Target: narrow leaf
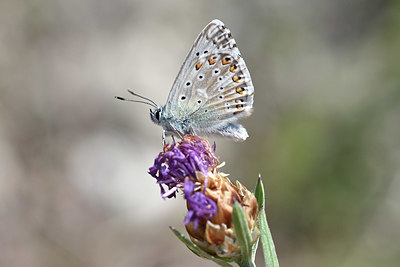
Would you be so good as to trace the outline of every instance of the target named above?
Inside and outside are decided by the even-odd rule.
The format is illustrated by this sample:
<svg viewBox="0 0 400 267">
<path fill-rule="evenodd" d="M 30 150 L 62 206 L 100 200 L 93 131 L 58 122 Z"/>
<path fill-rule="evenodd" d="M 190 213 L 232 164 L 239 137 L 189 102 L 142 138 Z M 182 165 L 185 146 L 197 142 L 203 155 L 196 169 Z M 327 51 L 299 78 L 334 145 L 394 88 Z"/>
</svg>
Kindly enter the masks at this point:
<svg viewBox="0 0 400 267">
<path fill-rule="evenodd" d="M 235 232 L 241 248 L 241 262 L 243 263 L 248 262 L 250 263 L 255 261 L 252 258 L 251 248 L 252 244 L 252 240 L 250 232 L 245 215 L 245 214 L 242 208 L 238 202 L 235 202 L 234 206 L 233 207 L 233 214 L 232 216 Z M 246 266 L 244 265 L 239 264 L 239 265 L 244 266 Z"/>
<path fill-rule="evenodd" d="M 213 261 L 221 266 L 228 267 L 232 267 L 232 265 L 228 263 L 223 260 L 213 256 L 209 254 L 201 249 L 195 244 L 181 233 L 174 228 L 170 226 L 171 231 L 195 254 L 200 257 L 208 259 Z"/>
<path fill-rule="evenodd" d="M 258 245 L 260 238 L 258 237 L 256 241 L 256 243 L 255 241 L 252 247 L 251 256 L 252 259 L 255 259 L 258 246 Z"/>
<path fill-rule="evenodd" d="M 261 209 L 264 209 L 265 201 L 265 196 L 263 184 L 261 178 L 261 174 L 259 174 L 259 177 L 256 186 L 254 195 L 255 195 L 258 205 L 258 211 L 260 212 Z"/>
<path fill-rule="evenodd" d="M 258 223 L 260 232 L 260 236 L 262 244 L 265 262 L 267 267 L 279 267 L 279 263 L 275 249 L 275 247 L 269 227 L 267 221 L 264 205 L 265 198 L 264 197 L 264 187 L 261 178 L 260 176 L 257 184 L 255 192 L 255 196 L 257 200 L 259 207 L 259 214 Z"/>
</svg>

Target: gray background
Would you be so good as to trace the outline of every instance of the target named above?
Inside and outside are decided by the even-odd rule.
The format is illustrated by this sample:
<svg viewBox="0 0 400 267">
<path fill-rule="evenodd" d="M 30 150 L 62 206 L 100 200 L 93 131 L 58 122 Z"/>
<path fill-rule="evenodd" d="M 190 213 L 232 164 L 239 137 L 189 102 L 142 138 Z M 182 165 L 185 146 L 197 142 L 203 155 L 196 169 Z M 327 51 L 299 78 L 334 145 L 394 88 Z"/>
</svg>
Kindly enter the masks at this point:
<svg viewBox="0 0 400 267">
<path fill-rule="evenodd" d="M 170 224 L 183 231 L 185 205 L 181 197 L 167 201 L 161 200 L 155 180 L 146 173 L 161 148 L 161 129 L 150 122 L 147 106 L 116 101 L 114 95 L 127 96 L 126 89 L 133 89 L 163 105 L 184 57 L 199 31 L 212 19 L 219 18 L 230 28 L 246 61 L 255 85 L 254 114 L 243 122 L 251 137 L 246 142 L 240 143 L 217 139 L 217 153 L 227 164 L 222 170 L 252 189 L 259 174 L 263 177 L 267 193 L 267 212 L 281 266 L 398 266 L 400 259 L 400 211 L 399 207 L 400 113 L 400 6 L 398 1 L 325 1 L 313 0 L 291 1 L 284 0 L 258 1 L 126 1 L 90 1 L 1 0 L 0 8 L 0 266 L 34 267 L 51 266 L 214 266 L 212 262 L 203 261 L 187 250 L 167 228 Z M 260 253 L 257 262 L 262 267 L 263 259 Z"/>
</svg>

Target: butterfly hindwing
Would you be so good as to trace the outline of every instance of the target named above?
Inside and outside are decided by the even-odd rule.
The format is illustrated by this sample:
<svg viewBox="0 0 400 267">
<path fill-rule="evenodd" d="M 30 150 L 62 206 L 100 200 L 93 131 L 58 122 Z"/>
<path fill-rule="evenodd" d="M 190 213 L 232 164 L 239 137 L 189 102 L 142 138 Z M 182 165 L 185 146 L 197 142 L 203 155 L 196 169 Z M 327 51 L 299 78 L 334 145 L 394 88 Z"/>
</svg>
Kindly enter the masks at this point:
<svg viewBox="0 0 400 267">
<path fill-rule="evenodd" d="M 249 72 L 243 59 L 230 32 L 220 20 L 213 20 L 204 28 L 195 41 L 186 58 L 174 83 L 165 106 L 166 113 L 178 120 L 188 122 L 194 133 L 216 134 L 240 140 L 246 139 L 248 133 L 241 125 L 233 123 L 238 119 L 250 115 L 252 109 L 254 89 Z"/>
</svg>

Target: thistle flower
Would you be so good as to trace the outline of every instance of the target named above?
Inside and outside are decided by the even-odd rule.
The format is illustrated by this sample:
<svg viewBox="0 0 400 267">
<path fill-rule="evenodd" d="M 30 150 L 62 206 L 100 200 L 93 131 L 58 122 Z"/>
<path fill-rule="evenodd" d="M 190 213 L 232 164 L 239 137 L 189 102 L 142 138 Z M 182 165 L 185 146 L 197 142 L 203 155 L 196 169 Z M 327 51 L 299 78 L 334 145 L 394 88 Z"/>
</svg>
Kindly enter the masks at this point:
<svg viewBox="0 0 400 267">
<path fill-rule="evenodd" d="M 163 151 L 155 158 L 154 165 L 149 168 L 149 174 L 155 178 L 161 189 L 161 195 L 164 199 L 176 197 L 176 192 L 181 191 L 187 204 L 188 212 L 184 220 L 184 224 L 191 240 L 186 239 L 183 235 L 174 229 L 174 233 L 196 254 L 202 257 L 207 258 L 225 266 L 231 266 L 227 262 L 234 261 L 244 266 L 253 266 L 255 251 L 260 233 L 258 224 L 259 214 L 262 203 L 248 190 L 240 182 L 232 183 L 227 174 L 218 171 L 219 161 L 215 154 L 215 143 L 213 150 L 207 140 L 193 135 L 185 135 L 182 141 L 165 145 Z"/>
<path fill-rule="evenodd" d="M 214 155 L 209 144 L 205 139 L 189 135 L 185 135 L 182 142 L 177 143 L 167 144 L 164 147 L 163 152 L 159 153 L 154 162 L 154 165 L 149 168 L 149 174 L 157 179 L 157 184 L 160 184 L 161 193 L 163 198 L 169 198 L 176 197 L 176 192 L 179 188 L 183 188 L 186 176 L 195 179 L 197 171 L 205 174 L 210 170 L 215 169 L 219 163 L 218 159 Z M 166 191 L 165 186 L 168 190 Z"/>
</svg>

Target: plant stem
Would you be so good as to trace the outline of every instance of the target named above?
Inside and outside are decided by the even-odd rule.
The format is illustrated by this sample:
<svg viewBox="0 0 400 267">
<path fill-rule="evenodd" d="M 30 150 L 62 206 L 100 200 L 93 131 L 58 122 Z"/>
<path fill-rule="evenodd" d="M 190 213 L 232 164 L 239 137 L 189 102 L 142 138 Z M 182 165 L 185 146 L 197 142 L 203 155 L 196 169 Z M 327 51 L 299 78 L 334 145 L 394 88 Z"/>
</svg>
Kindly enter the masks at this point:
<svg viewBox="0 0 400 267">
<path fill-rule="evenodd" d="M 248 261 L 238 262 L 238 265 L 241 267 L 256 267 L 256 265 L 249 259 Z"/>
</svg>

